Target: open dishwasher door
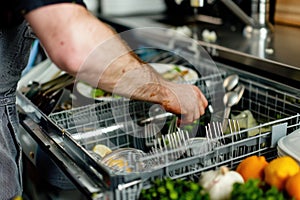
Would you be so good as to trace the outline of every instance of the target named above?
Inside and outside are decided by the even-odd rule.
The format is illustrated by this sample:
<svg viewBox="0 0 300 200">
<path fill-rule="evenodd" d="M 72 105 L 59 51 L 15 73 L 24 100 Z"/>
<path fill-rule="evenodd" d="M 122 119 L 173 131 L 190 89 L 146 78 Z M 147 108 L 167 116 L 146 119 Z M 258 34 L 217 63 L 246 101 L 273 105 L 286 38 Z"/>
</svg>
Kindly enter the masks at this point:
<svg viewBox="0 0 300 200">
<path fill-rule="evenodd" d="M 55 110 L 48 114 L 44 112 L 20 91 L 17 96 L 17 103 L 19 108 L 21 128 L 20 135 L 24 153 L 37 169 L 40 165 L 36 156 L 37 149 L 41 149 L 69 179 L 75 187 L 81 199 L 138 199 L 140 193 L 143 188 L 150 187 L 153 180 L 163 177 L 169 177 L 173 179 L 184 178 L 196 180 L 203 171 L 224 165 L 234 168 L 244 157 L 255 154 L 265 155 L 269 160 L 277 156 L 276 144 L 280 138 L 300 128 L 300 91 L 281 84 L 276 85 L 269 80 L 233 68 L 222 63 L 217 63 L 199 53 L 195 47 L 189 48 L 191 40 L 182 40 L 178 38 L 172 43 L 165 43 L 167 40 L 154 34 L 134 35 L 136 37 L 147 38 L 156 48 L 148 48 L 147 44 L 143 43 L 134 51 L 146 62 L 151 63 L 170 64 L 174 67 L 183 66 L 188 69 L 199 72 L 197 78 L 184 83 L 195 84 L 201 89 L 207 98 L 212 109 L 207 109 L 206 114 L 194 123 L 171 131 L 174 116 L 168 115 L 162 119 L 155 116 L 162 114 L 159 106 L 149 103 L 120 98 L 112 99 L 95 99 L 89 100 L 83 105 L 77 105 L 65 110 Z M 223 87 L 223 79 L 232 73 L 239 74 L 239 84 L 245 85 L 245 91 L 239 103 L 231 109 L 249 113 L 252 120 L 251 126 L 233 125 L 226 134 L 219 135 L 211 127 L 220 128 L 220 122 L 215 120 L 219 112 L 224 112 L 223 98 L 225 91 Z M 96 155 L 94 149 L 99 144 L 107 147 L 112 151 L 103 157 Z M 197 144 L 190 142 L 195 137 L 200 137 L 205 139 L 201 149 Z M 140 123 L 149 118 L 154 119 L 156 123 Z M 83 95 L 87 94 L 78 94 L 77 84 L 71 93 L 75 95 Z M 214 133 L 215 137 L 210 137 Z"/>
<path fill-rule="evenodd" d="M 76 143 L 69 137 L 67 132 L 54 124 L 46 115 L 33 104 L 21 93 L 17 93 L 17 102 L 20 119 L 20 139 L 23 150 L 25 156 L 24 161 L 24 173 L 25 179 L 24 181 L 25 193 L 29 199 L 59 199 L 63 198 L 72 199 L 101 199 L 110 195 L 109 188 L 108 172 L 100 166 L 95 164 L 94 158 L 87 154 L 85 150 Z M 50 184 L 49 175 L 57 182 L 57 185 Z M 57 192 L 59 191 L 66 191 L 64 192 Z"/>
</svg>

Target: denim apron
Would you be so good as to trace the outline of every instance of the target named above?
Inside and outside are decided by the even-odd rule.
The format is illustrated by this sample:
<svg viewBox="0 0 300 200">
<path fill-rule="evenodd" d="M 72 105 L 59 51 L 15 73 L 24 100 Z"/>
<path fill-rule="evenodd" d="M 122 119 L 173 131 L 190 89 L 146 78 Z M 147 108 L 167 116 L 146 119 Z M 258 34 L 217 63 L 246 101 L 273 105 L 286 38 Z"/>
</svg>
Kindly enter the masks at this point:
<svg viewBox="0 0 300 200">
<path fill-rule="evenodd" d="M 21 76 L 21 72 L 26 66 L 29 55 L 31 45 L 34 39 L 34 36 L 25 22 L 17 26 L 9 28 L 0 28 L 0 200 L 6 200 L 22 194 L 22 152 L 18 136 L 19 123 L 15 103 L 16 98 L 15 94 L 17 83 Z"/>
</svg>

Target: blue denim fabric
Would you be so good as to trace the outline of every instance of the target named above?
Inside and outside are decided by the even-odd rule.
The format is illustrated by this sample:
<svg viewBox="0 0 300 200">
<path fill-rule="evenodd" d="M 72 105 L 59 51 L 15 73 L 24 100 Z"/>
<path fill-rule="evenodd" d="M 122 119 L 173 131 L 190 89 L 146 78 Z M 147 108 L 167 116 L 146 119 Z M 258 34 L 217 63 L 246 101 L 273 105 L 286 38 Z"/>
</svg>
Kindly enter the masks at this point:
<svg viewBox="0 0 300 200">
<path fill-rule="evenodd" d="M 38 148 L 36 154 L 36 164 L 37 170 L 44 180 L 51 185 L 61 190 L 70 190 L 75 189 L 74 185 L 64 173 L 55 163 L 42 149 Z"/>
<path fill-rule="evenodd" d="M 22 70 L 26 67 L 32 43 L 36 38 L 28 25 L 24 21 L 21 25 L 11 28 L 0 29 L 0 200 L 6 200 L 18 195 L 22 195 L 22 177 L 21 148 L 17 134 L 19 125 L 15 105 L 15 93 L 18 82 L 21 76 Z M 74 189 L 74 186 L 49 157 L 49 156 L 38 149 L 36 164 L 37 164 L 37 169 L 42 171 L 41 173 L 47 182 L 56 187 L 63 189 Z"/>
<path fill-rule="evenodd" d="M 24 21 L 22 24 L 10 28 L 0 29 L 0 189 L 0 200 L 5 200 L 13 198 L 14 196 L 22 194 L 22 164 L 21 160 L 22 153 L 20 144 L 17 135 L 18 135 L 19 123 L 15 105 L 15 94 L 17 83 L 20 78 L 22 71 L 26 65 L 31 45 L 33 41 L 34 37 L 30 29 Z"/>
</svg>

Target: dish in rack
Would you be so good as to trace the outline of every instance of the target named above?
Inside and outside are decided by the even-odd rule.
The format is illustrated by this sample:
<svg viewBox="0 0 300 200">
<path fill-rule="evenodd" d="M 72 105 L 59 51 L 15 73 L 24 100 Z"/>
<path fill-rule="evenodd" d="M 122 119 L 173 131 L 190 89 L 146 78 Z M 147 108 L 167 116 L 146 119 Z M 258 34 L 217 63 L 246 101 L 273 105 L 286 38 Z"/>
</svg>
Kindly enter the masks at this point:
<svg viewBox="0 0 300 200">
<path fill-rule="evenodd" d="M 154 63 L 150 63 L 148 64 L 156 70 L 163 78 L 172 82 L 183 83 L 187 83 L 194 84 L 199 77 L 198 76 L 197 72 L 192 69 L 186 67 L 181 65 L 170 64 Z M 116 99 L 120 99 L 121 97 L 119 96 L 103 90 L 101 89 L 95 88 L 86 83 L 82 82 L 77 82 L 76 87 L 77 91 L 83 96 L 87 98 L 90 98 L 101 101 L 111 101 Z"/>
</svg>

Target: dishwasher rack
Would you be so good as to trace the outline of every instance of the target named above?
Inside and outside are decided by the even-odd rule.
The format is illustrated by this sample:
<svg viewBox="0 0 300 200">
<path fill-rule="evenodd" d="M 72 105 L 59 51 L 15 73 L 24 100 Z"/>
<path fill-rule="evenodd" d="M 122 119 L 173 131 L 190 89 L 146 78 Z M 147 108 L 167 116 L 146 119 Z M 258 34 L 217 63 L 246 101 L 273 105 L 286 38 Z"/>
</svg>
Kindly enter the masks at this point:
<svg viewBox="0 0 300 200">
<path fill-rule="evenodd" d="M 240 102 L 235 108 L 241 110 L 250 110 L 257 122 L 258 125 L 241 130 L 235 131 L 224 136 L 231 142 L 216 146 L 200 154 L 189 156 L 183 156 L 176 160 L 168 160 L 169 156 L 175 153 L 181 153 L 194 146 L 184 146 L 177 149 L 166 150 L 156 154 L 150 153 L 144 155 L 137 160 L 132 159 L 132 164 L 143 163 L 156 163 L 158 158 L 165 158 L 165 162 L 160 165 L 150 165 L 151 167 L 136 173 L 123 173 L 118 175 L 123 177 L 122 181 L 115 183 L 115 187 L 112 192 L 115 199 L 119 200 L 124 199 L 137 199 L 142 188 L 146 188 L 151 186 L 151 181 L 156 178 L 169 177 L 173 179 L 183 178 L 196 180 L 203 171 L 209 170 L 224 165 L 233 168 L 244 158 L 250 155 L 264 155 L 268 160 L 278 156 L 276 147 L 278 139 L 300 128 L 300 97 L 247 79 L 241 78 L 239 82 L 246 86 L 245 92 Z M 143 134 L 144 128 L 138 125 L 138 120 L 146 118 L 150 109 L 153 105 L 145 102 L 122 100 L 118 100 L 111 102 L 102 102 L 84 106 L 61 112 L 53 113 L 49 116 L 57 125 L 70 133 L 71 137 L 89 153 L 93 156 L 91 150 L 97 144 L 103 144 L 114 150 L 121 148 L 136 148 L 144 150 L 143 139 L 136 139 L 135 136 Z M 245 137 L 235 140 L 237 135 L 245 135 L 250 131 L 255 131 L 256 135 L 249 137 Z M 116 175 L 108 166 L 107 169 L 112 177 Z M 223 91 L 215 90 L 212 92 L 224 94 Z M 205 126 L 206 124 L 196 124 L 195 126 Z M 216 138 L 217 141 L 222 138 Z M 102 162 L 95 159 L 95 161 Z"/>
</svg>

